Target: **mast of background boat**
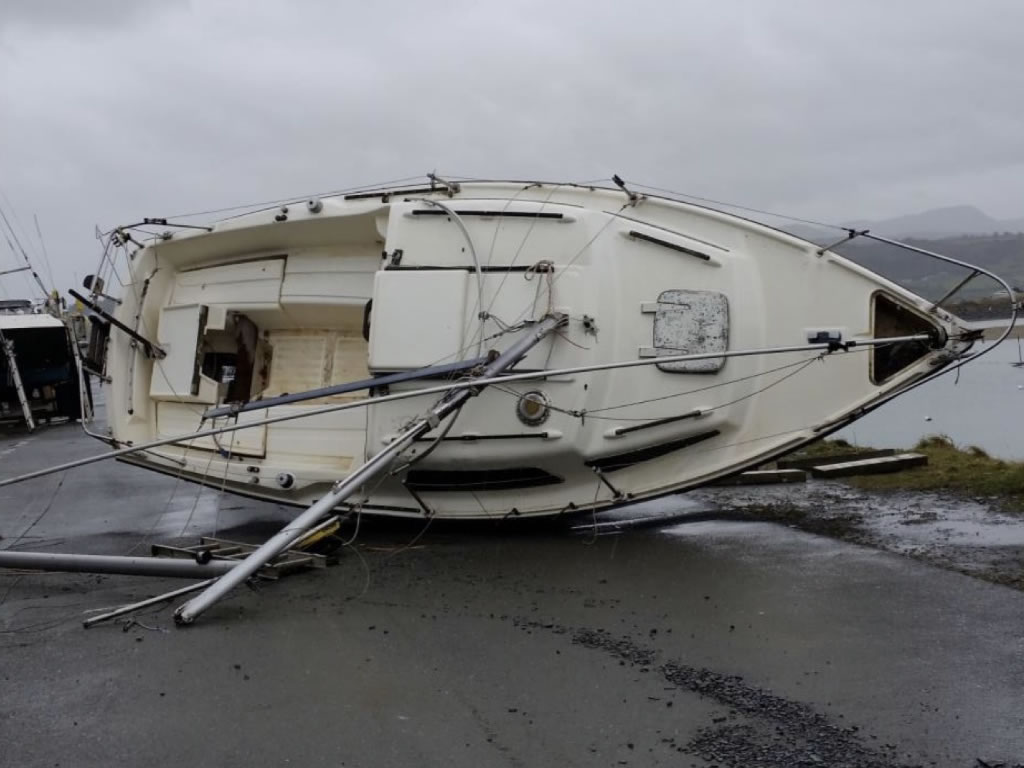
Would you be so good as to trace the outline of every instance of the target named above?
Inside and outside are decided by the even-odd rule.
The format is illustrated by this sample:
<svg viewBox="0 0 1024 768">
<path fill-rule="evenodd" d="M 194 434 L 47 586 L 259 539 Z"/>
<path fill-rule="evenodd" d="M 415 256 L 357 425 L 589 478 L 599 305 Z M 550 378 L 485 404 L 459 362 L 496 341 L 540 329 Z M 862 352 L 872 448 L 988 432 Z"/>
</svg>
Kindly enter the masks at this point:
<svg viewBox="0 0 1024 768">
<path fill-rule="evenodd" d="M 344 480 L 337 483 L 333 489 L 235 567 L 200 594 L 183 605 L 174 613 L 177 624 L 190 624 L 201 614 L 242 583 L 307 532 L 312 526 L 365 483 L 388 469 L 392 461 L 416 439 L 438 426 L 440 422 L 460 409 L 468 399 L 478 394 L 485 386 L 482 382 L 499 374 L 523 358 L 528 351 L 554 331 L 568 322 L 568 316 L 561 314 L 546 317 L 528 334 L 522 337 L 490 362 L 479 377 L 469 383 L 473 388 L 466 388 L 445 394 L 424 416 L 417 419 L 389 444 Z"/>
<path fill-rule="evenodd" d="M 35 280 L 42 292 L 44 299 L 48 301 L 50 297 L 50 291 L 46 287 L 42 280 L 32 265 L 28 255 L 17 236 L 17 235 L 5 213 L 2 207 L 0 207 L 0 219 L 5 225 L 10 237 L 5 232 L 5 239 L 9 247 L 16 257 L 20 254 L 25 262 L 26 266 Z M 13 243 L 10 241 L 13 237 Z"/>
<path fill-rule="evenodd" d="M 807 352 L 829 353 L 856 347 L 866 347 L 914 341 L 924 342 L 934 340 L 931 334 L 923 333 L 909 336 L 854 340 L 844 343 L 813 343 L 804 345 L 683 355 L 663 356 L 558 369 L 550 369 L 458 382 L 323 407 L 300 413 L 292 413 L 173 436 L 122 448 L 6 479 L 0 480 L 1 487 L 113 458 L 142 452 L 165 445 L 188 442 L 205 437 L 292 420 L 422 396 L 495 384 L 505 384 L 580 373 L 710 359 Z"/>
</svg>

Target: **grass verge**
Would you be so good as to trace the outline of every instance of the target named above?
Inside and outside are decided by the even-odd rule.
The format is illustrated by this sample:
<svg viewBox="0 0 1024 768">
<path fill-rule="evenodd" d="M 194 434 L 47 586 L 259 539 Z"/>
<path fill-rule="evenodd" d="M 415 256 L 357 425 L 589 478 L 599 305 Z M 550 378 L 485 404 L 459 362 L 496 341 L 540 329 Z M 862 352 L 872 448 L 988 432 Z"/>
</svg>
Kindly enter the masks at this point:
<svg viewBox="0 0 1024 768">
<path fill-rule="evenodd" d="M 977 446 L 958 448 L 948 436 L 936 435 L 923 438 L 912 450 L 928 456 L 928 465 L 901 471 L 897 473 L 846 478 L 844 482 L 861 489 L 879 491 L 912 491 L 952 493 L 968 497 L 984 497 L 993 501 L 1004 511 L 1024 515 L 1024 462 L 1006 461 L 991 456 Z M 808 447 L 800 455 L 823 457 L 843 453 L 855 452 L 859 449 L 843 440 L 825 440 Z"/>
</svg>

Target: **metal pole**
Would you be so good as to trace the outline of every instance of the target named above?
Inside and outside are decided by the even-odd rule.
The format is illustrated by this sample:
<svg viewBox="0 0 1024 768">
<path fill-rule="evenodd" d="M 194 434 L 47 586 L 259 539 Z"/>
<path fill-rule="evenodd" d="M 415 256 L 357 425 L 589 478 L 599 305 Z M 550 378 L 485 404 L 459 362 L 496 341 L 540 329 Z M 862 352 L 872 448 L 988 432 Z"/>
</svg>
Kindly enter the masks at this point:
<svg viewBox="0 0 1024 768">
<path fill-rule="evenodd" d="M 26 424 L 29 431 L 34 431 L 35 425 L 32 414 L 31 405 L 27 397 L 23 384 L 13 342 L 7 339 L 0 330 L 0 343 L 7 359 L 10 372 L 23 413 Z"/>
<path fill-rule="evenodd" d="M 431 409 L 426 416 L 420 418 L 405 430 L 389 445 L 370 459 L 299 516 L 202 593 L 179 607 L 175 613 L 175 621 L 180 625 L 191 624 L 202 613 L 221 599 L 231 590 L 242 583 L 266 563 L 288 548 L 322 517 L 366 482 L 388 468 L 392 460 L 417 438 L 437 426 L 440 421 L 457 410 L 480 390 L 467 388 L 447 393 Z M 525 353 L 553 331 L 567 322 L 566 315 L 548 317 L 491 362 L 476 381 L 483 381 L 506 369 L 521 359 Z"/>
<path fill-rule="evenodd" d="M 94 414 L 91 399 L 91 385 L 87 381 L 78 341 L 72 323 L 65 323 L 73 353 L 79 387 L 80 407 L 80 416 L 83 429 L 88 433 L 86 425 L 92 421 Z"/>
<path fill-rule="evenodd" d="M 447 375 L 467 372 L 487 362 L 486 356 L 449 364 L 433 366 L 400 373 L 374 377 L 362 380 L 284 395 L 250 401 L 244 404 L 232 404 L 209 409 L 202 414 L 204 420 L 227 416 L 315 399 L 369 389 L 379 389 L 394 384 Z"/>
<path fill-rule="evenodd" d="M 229 572 L 238 565 L 238 561 L 212 560 L 204 564 L 187 559 L 165 559 L 157 558 L 53 553 L 0 551 L 0 568 L 91 573 L 193 578 L 204 578 L 215 577 Z"/>
<path fill-rule="evenodd" d="M 202 589 L 213 583 L 216 579 L 209 579 L 131 604 L 125 605 L 106 613 L 94 616 L 83 621 L 83 627 L 87 629 L 97 624 L 147 607 L 165 601 Z"/>
<path fill-rule="evenodd" d="M 1008 338 L 1014 329 L 1022 306 L 1017 300 L 1015 291 L 1008 282 L 996 274 L 982 267 L 899 241 L 865 232 L 864 236 L 869 239 L 895 246 L 908 251 L 918 253 L 938 260 L 972 270 L 990 278 L 999 284 L 1007 294 L 1011 309 L 1007 327 L 999 337 L 988 347 L 970 356 L 966 356 L 954 365 L 949 366 L 919 380 L 909 387 L 882 399 L 879 404 L 886 402 L 899 394 L 921 385 L 926 382 L 957 369 L 991 351 Z"/>
<path fill-rule="evenodd" d="M 828 343 L 812 343 L 804 345 L 740 350 L 693 354 L 658 356 L 626 361 L 586 365 L 557 369 L 547 369 L 489 378 L 455 382 L 383 396 L 366 398 L 358 401 L 325 406 L 298 413 L 290 413 L 173 436 L 98 454 L 47 468 L 0 480 L 1 487 L 105 460 L 142 452 L 165 445 L 189 442 L 200 438 L 292 420 L 317 416 L 355 408 L 366 407 L 416 397 L 484 386 L 495 383 L 503 384 L 590 372 L 697 360 L 820 351 L 830 353 L 832 345 Z M 900 337 L 860 339 L 853 340 L 857 347 L 891 344 L 908 341 L 927 341 L 932 337 L 926 333 Z"/>
<path fill-rule="evenodd" d="M 83 296 L 72 288 L 69 294 L 95 313 L 143 346 L 145 353 L 149 358 L 162 359 L 167 356 L 163 349 L 123 323 L 92 301 Z"/>
<path fill-rule="evenodd" d="M 970 269 L 992 279 L 1002 287 L 1007 294 L 1013 310 L 1009 323 L 1010 332 L 1015 324 L 1019 308 L 1016 302 L 1016 295 L 1014 290 L 1008 282 L 995 273 L 976 265 L 896 240 L 873 234 L 863 233 L 866 238 L 885 243 L 905 250 L 917 253 L 948 263 L 956 265 L 966 269 Z"/>
</svg>

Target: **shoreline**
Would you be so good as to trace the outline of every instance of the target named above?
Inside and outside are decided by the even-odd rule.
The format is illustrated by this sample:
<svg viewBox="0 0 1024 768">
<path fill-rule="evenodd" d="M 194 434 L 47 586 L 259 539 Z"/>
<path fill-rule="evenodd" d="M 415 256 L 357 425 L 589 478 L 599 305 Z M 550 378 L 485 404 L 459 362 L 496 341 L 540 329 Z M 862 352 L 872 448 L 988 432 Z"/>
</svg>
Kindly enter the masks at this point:
<svg viewBox="0 0 1024 768">
<path fill-rule="evenodd" d="M 993 341 L 999 337 L 1007 327 L 1003 325 L 997 327 L 983 326 L 983 337 L 985 341 Z M 1024 338 L 1024 321 L 1019 320 L 1015 325 L 1008 339 L 1015 339 Z"/>
<path fill-rule="evenodd" d="M 935 436 L 921 440 L 913 450 L 929 456 L 929 465 L 890 474 L 857 476 L 833 480 L 810 479 L 805 483 L 788 485 L 707 488 L 694 492 L 695 496 L 714 505 L 724 515 L 739 519 L 777 523 L 810 533 L 905 556 L 931 565 L 1024 591 L 1024 462 L 999 460 L 976 448 L 958 449 L 946 438 Z M 794 455 L 825 458 L 838 453 L 867 452 L 873 449 L 828 439 Z"/>
</svg>

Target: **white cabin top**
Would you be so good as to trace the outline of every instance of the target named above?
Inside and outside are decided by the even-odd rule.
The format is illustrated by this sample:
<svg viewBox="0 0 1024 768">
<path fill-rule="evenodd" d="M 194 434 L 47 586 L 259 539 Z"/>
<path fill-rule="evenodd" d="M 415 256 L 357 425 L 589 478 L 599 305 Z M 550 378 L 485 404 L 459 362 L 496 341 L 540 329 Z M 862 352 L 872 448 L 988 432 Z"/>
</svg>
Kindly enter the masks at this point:
<svg viewBox="0 0 1024 768">
<path fill-rule="evenodd" d="M 41 328 L 62 327 L 63 323 L 58 319 L 48 314 L 8 314 L 0 313 L 0 331 L 7 330 Z"/>
</svg>

